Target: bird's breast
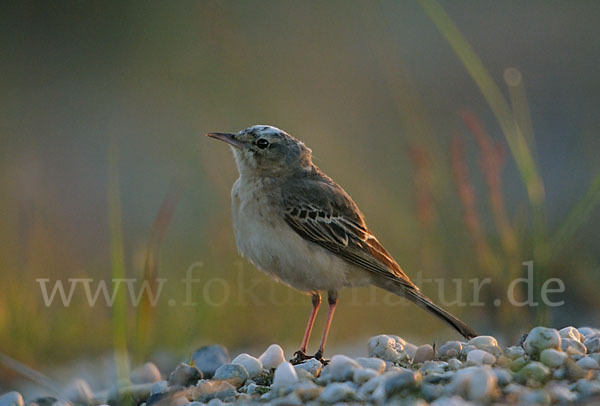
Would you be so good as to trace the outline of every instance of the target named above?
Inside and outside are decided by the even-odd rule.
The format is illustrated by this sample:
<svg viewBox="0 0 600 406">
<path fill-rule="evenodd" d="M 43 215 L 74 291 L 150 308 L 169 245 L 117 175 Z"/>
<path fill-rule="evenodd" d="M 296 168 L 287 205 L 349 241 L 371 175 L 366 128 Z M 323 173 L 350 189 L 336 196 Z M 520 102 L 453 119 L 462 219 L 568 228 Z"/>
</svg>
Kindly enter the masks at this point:
<svg viewBox="0 0 600 406">
<path fill-rule="evenodd" d="M 276 200 L 277 189 L 271 185 L 267 186 L 258 182 L 250 183 L 238 178 L 232 190 L 232 214 L 234 231 L 237 247 L 241 255 L 272 277 L 302 291 L 323 290 L 335 290 L 351 284 L 348 273 L 349 265 L 344 261 L 318 245 L 308 242 L 295 232 L 285 221 Z"/>
</svg>

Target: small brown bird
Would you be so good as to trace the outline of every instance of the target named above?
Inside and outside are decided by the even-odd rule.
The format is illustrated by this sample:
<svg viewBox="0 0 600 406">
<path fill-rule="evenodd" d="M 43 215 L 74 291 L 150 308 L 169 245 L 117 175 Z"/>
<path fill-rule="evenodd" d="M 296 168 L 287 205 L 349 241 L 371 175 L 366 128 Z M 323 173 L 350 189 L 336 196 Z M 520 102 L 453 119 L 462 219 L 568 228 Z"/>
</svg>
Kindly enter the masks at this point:
<svg viewBox="0 0 600 406">
<path fill-rule="evenodd" d="M 329 308 L 326 325 L 315 358 L 321 360 L 337 301 L 337 291 L 344 287 L 374 285 L 410 300 L 448 323 L 467 339 L 477 336 L 476 332 L 460 320 L 435 304 L 420 291 L 367 227 L 362 213 L 348 194 L 312 162 L 310 149 L 301 142 L 278 128 L 264 125 L 256 125 L 236 133 L 210 133 L 206 135 L 231 144 L 239 174 L 231 192 L 233 224 L 238 251 L 257 267 L 275 279 L 312 296 L 313 307 L 300 348 L 295 354 L 294 363 L 308 358 L 306 351 L 315 318 L 321 302 L 320 291 L 327 291 Z"/>
</svg>

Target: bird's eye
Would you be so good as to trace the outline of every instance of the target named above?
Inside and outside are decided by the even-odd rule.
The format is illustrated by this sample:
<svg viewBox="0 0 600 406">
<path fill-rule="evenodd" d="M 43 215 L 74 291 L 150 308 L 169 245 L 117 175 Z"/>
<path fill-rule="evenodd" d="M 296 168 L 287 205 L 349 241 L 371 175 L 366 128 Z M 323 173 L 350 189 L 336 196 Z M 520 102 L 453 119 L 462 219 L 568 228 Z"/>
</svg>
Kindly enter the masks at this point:
<svg viewBox="0 0 600 406">
<path fill-rule="evenodd" d="M 256 141 L 256 146 L 257 144 L 258 148 L 263 149 L 267 148 L 269 146 L 269 142 L 265 139 L 261 138 Z"/>
</svg>

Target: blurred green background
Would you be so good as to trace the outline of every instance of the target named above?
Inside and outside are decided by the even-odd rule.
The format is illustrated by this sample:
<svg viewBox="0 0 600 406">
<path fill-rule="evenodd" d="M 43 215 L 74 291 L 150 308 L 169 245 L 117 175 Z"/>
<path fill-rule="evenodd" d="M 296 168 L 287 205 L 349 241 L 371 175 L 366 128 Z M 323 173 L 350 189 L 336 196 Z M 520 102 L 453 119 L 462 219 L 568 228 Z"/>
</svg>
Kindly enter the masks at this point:
<svg viewBox="0 0 600 406">
<path fill-rule="evenodd" d="M 3 5 L 0 114 L 0 351 L 37 368 L 105 353 L 113 347 L 113 329 L 124 329 L 128 348 L 142 359 L 163 350 L 185 355 L 201 344 L 217 342 L 234 349 L 263 349 L 272 342 L 282 343 L 290 353 L 300 344 L 311 300 L 269 280 L 248 263 L 240 270 L 231 227 L 229 190 L 237 175 L 229 149 L 202 136 L 209 131 L 236 131 L 254 124 L 274 124 L 302 140 L 313 149 L 314 161 L 351 194 L 366 216 L 369 226 L 410 276 L 465 280 L 464 300 L 472 300 L 467 279 L 493 276 L 493 284 L 481 290 L 485 306 L 449 308 L 479 331 L 513 339 L 540 317 L 538 309 L 492 305 L 511 279 L 524 273 L 522 262 L 536 259 L 534 212 L 518 168 L 492 110 L 462 63 L 417 1 L 306 1 L 55 2 L 25 1 Z M 599 2 L 491 1 L 440 3 L 468 40 L 513 109 L 544 183 L 542 265 L 536 272 L 565 280 L 564 306 L 549 309 L 543 320 L 552 326 L 599 324 L 600 244 L 594 178 L 600 171 L 600 45 Z M 150 323 L 140 339 L 140 309 L 128 305 L 122 321 L 106 305 L 89 306 L 81 289 L 75 292 L 71 306 L 45 306 L 37 279 L 91 278 L 110 281 L 114 271 L 110 252 L 109 199 L 120 200 L 124 266 L 127 277 L 142 278 L 153 223 L 174 178 L 182 191 L 160 249 L 158 277 L 168 279 L 157 307 L 143 310 Z M 328 354 L 365 343 L 365 338 L 381 333 L 398 334 L 419 344 L 457 337 L 451 329 L 412 305 L 401 304 L 386 293 L 367 288 L 342 292 L 330 339 Z M 182 306 L 186 293 L 181 281 L 189 265 L 203 263 L 192 275 L 204 282 L 193 286 L 197 306 Z M 119 188 L 109 189 L 109 147 L 112 142 Z M 315 350 L 325 317 L 321 312 L 310 348 Z M 423 290 L 438 301 L 436 284 L 424 284 Z M 0 367 L 0 381 L 9 382 L 15 375 Z M 215 306 L 203 299 L 204 289 L 221 305 Z M 457 294 L 449 289 L 446 301 Z"/>
</svg>

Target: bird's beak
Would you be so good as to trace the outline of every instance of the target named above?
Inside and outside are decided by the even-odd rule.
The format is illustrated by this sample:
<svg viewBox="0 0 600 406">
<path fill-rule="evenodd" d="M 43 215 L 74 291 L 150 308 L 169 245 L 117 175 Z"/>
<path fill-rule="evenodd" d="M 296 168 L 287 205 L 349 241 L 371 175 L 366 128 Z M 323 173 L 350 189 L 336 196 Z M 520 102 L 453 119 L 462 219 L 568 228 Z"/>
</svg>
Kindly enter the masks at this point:
<svg viewBox="0 0 600 406">
<path fill-rule="evenodd" d="M 228 133 L 212 132 L 214 133 L 207 133 L 206 136 L 220 140 L 225 142 L 233 146 L 238 148 L 242 148 L 244 144 L 239 141 L 235 138 L 236 134 Z"/>
</svg>

